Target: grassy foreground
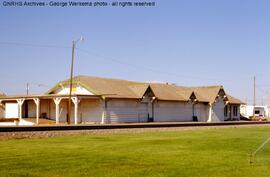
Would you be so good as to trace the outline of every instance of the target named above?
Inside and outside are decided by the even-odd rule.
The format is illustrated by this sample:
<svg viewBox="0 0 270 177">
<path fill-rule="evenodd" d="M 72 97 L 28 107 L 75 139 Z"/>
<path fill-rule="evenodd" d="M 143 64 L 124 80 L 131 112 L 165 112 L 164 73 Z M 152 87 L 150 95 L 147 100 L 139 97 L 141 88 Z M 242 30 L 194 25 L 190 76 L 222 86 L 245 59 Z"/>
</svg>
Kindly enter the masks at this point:
<svg viewBox="0 0 270 177">
<path fill-rule="evenodd" d="M 163 176 L 196 177 L 226 177 L 238 176 L 249 177 L 270 177 L 270 143 L 257 155 L 256 163 L 252 165 L 249 164 L 249 153 L 257 147 L 264 140 L 270 135 L 270 128 L 266 127 L 253 127 L 251 128 L 231 128 L 209 129 L 200 129 L 171 132 L 156 132 L 116 134 L 112 135 L 89 135 L 58 137 L 39 139 L 17 139 L 0 141 L 0 176 L 90 176 L 106 176 L 110 177 L 117 176 L 127 177 L 130 176 L 139 177 L 148 176 L 159 177 Z"/>
</svg>

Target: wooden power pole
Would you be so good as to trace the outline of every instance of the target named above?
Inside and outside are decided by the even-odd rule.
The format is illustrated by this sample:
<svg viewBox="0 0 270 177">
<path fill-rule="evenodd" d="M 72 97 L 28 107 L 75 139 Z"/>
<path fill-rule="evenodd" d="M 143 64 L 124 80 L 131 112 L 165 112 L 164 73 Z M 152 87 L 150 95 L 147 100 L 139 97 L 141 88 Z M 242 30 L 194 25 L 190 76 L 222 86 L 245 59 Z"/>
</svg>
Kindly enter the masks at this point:
<svg viewBox="0 0 270 177">
<path fill-rule="evenodd" d="M 268 100 L 269 98 L 268 103 L 268 108 L 267 106 L 268 112 L 268 122 L 270 118 L 270 92 L 268 92 L 269 97 Z"/>
<path fill-rule="evenodd" d="M 29 83 L 27 81 L 26 88 L 26 94 L 29 95 Z"/>
<path fill-rule="evenodd" d="M 68 106 L 68 110 L 67 123 L 70 124 L 71 120 L 71 105 L 72 101 L 71 96 L 72 96 L 73 80 L 73 72 L 74 58 L 74 54 L 75 46 L 78 41 L 83 41 L 84 39 L 82 36 L 81 38 L 75 41 L 73 39 L 72 44 L 72 58 L 70 72 L 70 76 L 69 95 Z"/>
<path fill-rule="evenodd" d="M 253 84 L 253 107 L 254 105 L 253 110 L 253 117 L 255 117 L 255 113 L 256 99 L 256 78 L 254 75 Z"/>
<path fill-rule="evenodd" d="M 70 76 L 70 80 L 69 93 L 68 108 L 68 110 L 67 123 L 70 124 L 71 110 L 71 100 L 72 102 L 71 97 L 72 93 L 72 89 L 73 85 L 72 87 L 73 81 L 73 73 L 74 57 L 75 41 L 73 41 L 72 44 L 72 58 L 71 65 Z"/>
</svg>

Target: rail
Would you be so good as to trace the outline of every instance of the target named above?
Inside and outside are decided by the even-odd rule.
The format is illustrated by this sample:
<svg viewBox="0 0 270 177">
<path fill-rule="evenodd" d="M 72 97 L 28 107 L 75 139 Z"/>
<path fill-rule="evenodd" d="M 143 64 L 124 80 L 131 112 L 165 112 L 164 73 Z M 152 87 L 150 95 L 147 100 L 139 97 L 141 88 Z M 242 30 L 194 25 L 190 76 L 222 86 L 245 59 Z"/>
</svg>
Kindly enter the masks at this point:
<svg viewBox="0 0 270 177">
<path fill-rule="evenodd" d="M 228 121 L 224 122 L 209 123 L 203 122 L 173 122 L 167 123 L 169 122 L 160 123 L 162 122 L 156 123 L 158 122 L 150 123 L 137 123 L 119 124 L 115 124 L 85 125 L 50 125 L 42 126 L 44 125 L 30 126 L 14 126 L 0 127 L 0 132 L 17 132 L 36 131 L 59 131 L 80 130 L 88 130 L 109 129 L 117 129 L 138 128 L 153 128 L 180 127 L 184 127 L 215 126 L 224 126 L 233 125 L 237 126 L 246 125 L 250 125 L 269 124 L 270 126 L 270 121 L 261 122 L 257 122 L 241 121 L 237 122 L 233 121 L 231 122 Z"/>
</svg>

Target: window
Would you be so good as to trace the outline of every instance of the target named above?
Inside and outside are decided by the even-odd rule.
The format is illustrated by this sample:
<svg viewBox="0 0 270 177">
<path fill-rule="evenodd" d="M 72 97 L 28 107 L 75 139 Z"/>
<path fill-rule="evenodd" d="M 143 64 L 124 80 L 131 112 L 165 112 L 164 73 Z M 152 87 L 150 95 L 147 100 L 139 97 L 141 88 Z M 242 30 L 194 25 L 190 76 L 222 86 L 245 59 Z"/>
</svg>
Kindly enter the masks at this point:
<svg viewBox="0 0 270 177">
<path fill-rule="evenodd" d="M 228 115 L 228 108 L 227 104 L 224 108 L 224 116 L 227 117 Z"/>
<path fill-rule="evenodd" d="M 238 107 L 237 106 L 233 106 L 233 116 L 238 116 Z"/>
<path fill-rule="evenodd" d="M 259 110 L 255 110 L 255 114 L 258 114 L 259 116 L 260 112 Z"/>
</svg>

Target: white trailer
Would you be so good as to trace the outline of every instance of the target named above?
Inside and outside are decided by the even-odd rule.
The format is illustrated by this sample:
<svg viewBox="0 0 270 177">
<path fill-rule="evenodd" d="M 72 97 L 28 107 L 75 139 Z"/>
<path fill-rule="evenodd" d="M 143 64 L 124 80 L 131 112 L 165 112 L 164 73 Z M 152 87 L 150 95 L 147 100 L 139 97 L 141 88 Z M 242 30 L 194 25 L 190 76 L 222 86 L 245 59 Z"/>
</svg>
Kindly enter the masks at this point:
<svg viewBox="0 0 270 177">
<path fill-rule="evenodd" d="M 269 115 L 268 110 L 268 106 L 254 106 L 256 107 L 249 105 L 241 105 L 240 110 L 241 115 L 248 118 L 252 117 L 254 115 L 256 117 L 261 117 L 268 118 Z"/>
</svg>

